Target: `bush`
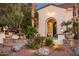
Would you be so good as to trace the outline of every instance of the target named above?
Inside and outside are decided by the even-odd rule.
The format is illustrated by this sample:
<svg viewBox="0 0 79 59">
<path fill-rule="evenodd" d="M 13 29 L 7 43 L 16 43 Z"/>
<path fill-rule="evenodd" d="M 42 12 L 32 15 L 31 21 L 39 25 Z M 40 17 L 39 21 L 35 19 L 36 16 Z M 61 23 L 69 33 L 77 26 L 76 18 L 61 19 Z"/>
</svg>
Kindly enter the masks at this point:
<svg viewBox="0 0 79 59">
<path fill-rule="evenodd" d="M 26 46 L 29 48 L 39 48 L 42 44 L 43 46 L 43 42 L 45 38 L 45 37 L 35 37 L 33 41 L 29 44 Z"/>
<path fill-rule="evenodd" d="M 24 34 L 29 38 L 34 37 L 35 32 L 36 34 L 36 29 L 35 28 L 31 26 L 26 26 L 28 27 L 24 29 Z"/>
<path fill-rule="evenodd" d="M 45 37 L 35 37 L 35 39 L 34 39 L 38 44 L 42 44 L 45 39 Z"/>
<path fill-rule="evenodd" d="M 53 42 L 51 37 L 46 38 L 44 37 L 35 37 L 32 41 L 32 42 L 27 45 L 27 48 L 35 49 L 40 47 L 44 45 L 50 46 Z"/>
<path fill-rule="evenodd" d="M 49 38 L 46 38 L 45 44 L 48 46 L 52 44 L 53 42 L 51 37 L 47 37 Z"/>
<path fill-rule="evenodd" d="M 37 42 L 36 41 L 32 41 L 30 44 L 26 45 L 28 49 L 29 48 L 36 48 L 37 46 Z"/>
</svg>

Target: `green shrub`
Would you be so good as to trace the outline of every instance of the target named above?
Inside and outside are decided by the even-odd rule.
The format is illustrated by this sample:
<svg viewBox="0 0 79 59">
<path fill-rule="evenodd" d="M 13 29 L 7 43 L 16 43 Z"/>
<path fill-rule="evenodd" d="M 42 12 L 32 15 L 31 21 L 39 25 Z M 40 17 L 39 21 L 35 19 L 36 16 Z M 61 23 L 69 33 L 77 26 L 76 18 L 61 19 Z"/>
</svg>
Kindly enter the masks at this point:
<svg viewBox="0 0 79 59">
<path fill-rule="evenodd" d="M 53 42 L 51 37 L 47 37 L 49 38 L 46 38 L 45 44 L 48 46 L 52 44 Z"/>
<path fill-rule="evenodd" d="M 33 41 L 27 45 L 27 48 L 36 48 L 37 46 L 37 42 L 35 40 Z"/>
<path fill-rule="evenodd" d="M 38 44 L 44 43 L 43 42 L 45 39 L 45 37 L 35 37 L 34 41 L 35 40 Z"/>
<path fill-rule="evenodd" d="M 26 26 L 28 27 L 24 29 L 24 34 L 29 38 L 34 37 L 35 32 L 36 34 L 36 29 L 35 28 L 31 26 Z"/>
<path fill-rule="evenodd" d="M 45 37 L 35 37 L 33 41 L 29 44 L 26 46 L 29 48 L 39 48 L 42 44 L 43 46 L 43 42 L 45 38 Z"/>
</svg>

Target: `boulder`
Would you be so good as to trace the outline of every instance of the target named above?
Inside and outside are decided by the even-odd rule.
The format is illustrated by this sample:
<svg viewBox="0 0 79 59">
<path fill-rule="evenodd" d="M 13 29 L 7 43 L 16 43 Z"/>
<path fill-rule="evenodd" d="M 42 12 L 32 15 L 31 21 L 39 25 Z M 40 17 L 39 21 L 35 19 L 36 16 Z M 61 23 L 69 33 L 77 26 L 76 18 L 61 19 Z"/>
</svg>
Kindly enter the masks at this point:
<svg viewBox="0 0 79 59">
<path fill-rule="evenodd" d="M 78 56 L 79 54 L 79 46 L 74 47 L 73 49 Z"/>
<path fill-rule="evenodd" d="M 12 51 L 17 51 L 21 50 L 24 45 L 25 44 L 17 43 L 12 46 Z"/>
<path fill-rule="evenodd" d="M 41 56 L 45 56 L 49 55 L 49 49 L 44 47 L 45 48 L 39 48 L 36 52 L 36 54 Z"/>
</svg>

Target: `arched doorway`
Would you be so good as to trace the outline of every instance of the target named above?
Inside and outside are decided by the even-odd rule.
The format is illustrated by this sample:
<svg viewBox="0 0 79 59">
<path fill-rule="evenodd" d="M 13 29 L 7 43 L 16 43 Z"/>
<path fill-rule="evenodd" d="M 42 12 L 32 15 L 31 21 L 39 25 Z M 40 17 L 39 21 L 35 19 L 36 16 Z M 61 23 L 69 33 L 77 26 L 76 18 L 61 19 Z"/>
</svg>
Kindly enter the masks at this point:
<svg viewBox="0 0 79 59">
<path fill-rule="evenodd" d="M 52 36 L 52 37 L 56 36 L 57 30 L 56 28 L 57 26 L 56 20 L 52 18 L 48 18 L 47 25 L 47 36 Z"/>
</svg>

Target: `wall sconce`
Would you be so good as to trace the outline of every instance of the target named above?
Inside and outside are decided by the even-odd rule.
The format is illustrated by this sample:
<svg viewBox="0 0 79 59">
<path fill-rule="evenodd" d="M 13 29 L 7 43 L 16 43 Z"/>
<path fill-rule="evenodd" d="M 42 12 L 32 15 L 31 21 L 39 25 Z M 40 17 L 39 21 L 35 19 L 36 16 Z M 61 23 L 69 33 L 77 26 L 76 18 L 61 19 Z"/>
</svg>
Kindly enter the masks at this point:
<svg viewBox="0 0 79 59">
<path fill-rule="evenodd" d="M 60 31 L 63 33 L 64 31 L 64 29 L 62 27 Z"/>
<path fill-rule="evenodd" d="M 49 11 L 48 14 L 49 17 L 51 17 L 55 15 L 55 12 Z"/>
</svg>

